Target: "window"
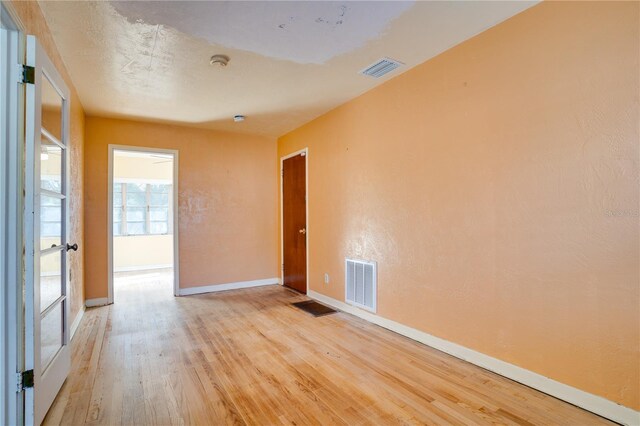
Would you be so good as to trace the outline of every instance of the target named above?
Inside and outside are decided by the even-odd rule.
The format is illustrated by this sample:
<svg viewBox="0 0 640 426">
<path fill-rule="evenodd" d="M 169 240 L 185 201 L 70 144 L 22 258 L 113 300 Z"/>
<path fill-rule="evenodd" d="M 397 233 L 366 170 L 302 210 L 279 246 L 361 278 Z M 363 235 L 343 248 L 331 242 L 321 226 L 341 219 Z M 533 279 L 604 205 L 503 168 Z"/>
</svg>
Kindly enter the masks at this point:
<svg viewBox="0 0 640 426">
<path fill-rule="evenodd" d="M 167 234 L 169 230 L 169 202 L 170 192 L 169 194 L 170 185 L 162 185 L 154 184 L 148 185 L 149 195 L 149 234 Z"/>
<path fill-rule="evenodd" d="M 125 225 L 125 235 L 142 235 L 146 234 L 148 229 L 146 225 L 148 208 L 147 197 L 147 184 L 142 184 L 128 183 L 124 185 L 125 193 L 123 210 L 125 214 L 123 221 Z"/>
<path fill-rule="evenodd" d="M 114 182 L 113 197 L 113 232 L 115 236 L 152 235 L 170 234 L 172 230 L 172 225 L 170 204 L 171 190 L 172 185 L 168 184 L 134 183 Z"/>
</svg>

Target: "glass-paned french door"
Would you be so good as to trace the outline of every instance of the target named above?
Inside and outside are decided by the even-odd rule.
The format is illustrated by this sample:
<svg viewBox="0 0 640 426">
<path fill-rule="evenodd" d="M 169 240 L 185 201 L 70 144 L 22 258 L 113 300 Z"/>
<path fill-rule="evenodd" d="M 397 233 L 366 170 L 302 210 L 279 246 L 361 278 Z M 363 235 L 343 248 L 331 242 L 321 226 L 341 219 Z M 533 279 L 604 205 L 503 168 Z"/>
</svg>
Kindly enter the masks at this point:
<svg viewBox="0 0 640 426">
<path fill-rule="evenodd" d="M 31 81 L 26 82 L 26 106 L 25 133 L 27 146 L 25 190 L 25 240 L 27 256 L 26 265 L 25 316 L 25 366 L 34 372 L 34 387 L 25 391 L 25 420 L 29 423 L 40 424 L 68 374 L 70 367 L 69 338 L 68 262 L 67 258 L 69 246 L 67 238 L 69 187 L 68 183 L 69 103 L 69 91 L 61 77 L 34 37 L 30 35 L 27 39 L 27 62 L 26 75 L 32 74 Z"/>
</svg>

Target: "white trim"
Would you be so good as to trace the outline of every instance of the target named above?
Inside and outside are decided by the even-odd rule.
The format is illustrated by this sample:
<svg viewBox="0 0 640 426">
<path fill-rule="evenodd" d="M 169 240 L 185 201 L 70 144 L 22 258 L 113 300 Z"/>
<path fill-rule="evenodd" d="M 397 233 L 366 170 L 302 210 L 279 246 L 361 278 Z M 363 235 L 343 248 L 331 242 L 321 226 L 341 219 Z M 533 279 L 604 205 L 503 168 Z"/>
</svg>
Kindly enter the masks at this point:
<svg viewBox="0 0 640 426">
<path fill-rule="evenodd" d="M 43 127 L 42 126 L 41 131 L 42 136 L 43 136 L 51 142 L 52 142 L 60 148 L 62 149 L 66 149 L 69 147 L 62 141 L 61 141 L 47 130 Z M 54 85 L 56 83 L 50 82 Z"/>
<path fill-rule="evenodd" d="M 239 289 L 261 286 L 280 284 L 280 278 L 269 278 L 259 280 L 236 282 L 214 285 L 192 287 L 180 289 L 180 296 L 184 296 L 216 292 Z"/>
<path fill-rule="evenodd" d="M 107 299 L 109 304 L 114 303 L 113 284 L 113 275 L 114 271 L 113 258 L 113 183 L 114 151 L 124 151 L 136 153 L 156 153 L 170 155 L 173 159 L 172 194 L 173 242 L 173 250 L 174 296 L 178 296 L 180 291 L 179 276 L 179 217 L 178 200 L 179 154 L 178 150 L 124 145 L 109 144 L 108 149 L 108 208 L 107 235 L 108 295 Z"/>
<path fill-rule="evenodd" d="M 545 393 L 611 420 L 627 425 L 640 425 L 640 412 L 601 397 L 559 382 L 534 372 L 446 340 L 371 313 L 309 289 L 307 296 L 334 308 L 353 315 L 458 358 Z"/>
<path fill-rule="evenodd" d="M 165 184 L 169 185 L 172 184 L 172 180 L 166 179 L 139 178 L 117 178 L 114 183 L 124 183 L 147 184 Z"/>
<path fill-rule="evenodd" d="M 85 312 L 85 306 L 82 306 L 82 308 L 78 314 L 76 316 L 70 327 L 70 340 L 72 340 L 80 324 Z"/>
<path fill-rule="evenodd" d="M 0 424 L 23 424 L 24 392 L 17 392 L 17 376 L 15 372 L 24 370 L 23 337 L 24 333 L 23 292 L 23 266 L 22 249 L 23 245 L 24 165 L 24 108 L 25 94 L 24 85 L 19 84 L 19 63 L 23 63 L 25 47 L 24 27 L 17 16 L 11 3 L 4 2 L 0 3 L 0 18 L 4 30 L 0 61 L 2 69 L 0 81 L 3 101 L 0 107 L 2 118 L 0 126 L 0 168 L 3 172 L 0 178 L 0 234 L 0 281 L 5 284 L 0 287 L 0 322 L 4 324 L 0 332 L 0 360 Z"/>
<path fill-rule="evenodd" d="M 110 304 L 109 299 L 104 297 L 102 298 L 87 299 L 85 302 L 85 306 L 88 308 L 94 307 L 103 306 Z"/>
<path fill-rule="evenodd" d="M 149 270 L 149 271 L 157 269 L 165 269 L 172 268 L 174 264 L 158 264 L 154 265 L 131 266 L 126 267 L 114 268 L 114 273 L 123 272 L 130 272 L 145 271 Z"/>
<path fill-rule="evenodd" d="M 309 163 L 308 146 L 302 149 L 284 156 L 280 158 L 280 171 L 279 175 L 280 183 L 280 246 L 281 250 L 280 279 L 280 284 L 283 285 L 284 281 L 284 239 L 283 235 L 284 231 L 283 226 L 283 164 L 284 160 L 303 154 L 305 158 L 305 221 L 306 231 L 305 235 L 306 239 L 306 292 L 309 293 L 309 210 L 308 206 L 309 198 L 309 180 L 308 175 Z"/>
<path fill-rule="evenodd" d="M 169 159 L 173 158 L 169 155 L 165 155 L 158 153 L 154 154 L 156 155 L 151 155 L 147 152 L 141 151 L 143 152 L 137 151 L 126 151 L 128 152 L 123 152 L 118 155 L 120 156 L 134 158 L 154 158 L 165 159 Z"/>
<path fill-rule="evenodd" d="M 107 279 L 108 288 L 107 299 L 107 304 L 112 303 L 114 299 L 113 294 L 113 213 L 113 163 L 114 151 L 110 144 L 108 150 L 108 204 L 107 208 L 108 212 L 107 229 Z M 100 305 L 90 305 L 88 298 L 85 303 L 86 307 L 96 306 Z"/>
</svg>

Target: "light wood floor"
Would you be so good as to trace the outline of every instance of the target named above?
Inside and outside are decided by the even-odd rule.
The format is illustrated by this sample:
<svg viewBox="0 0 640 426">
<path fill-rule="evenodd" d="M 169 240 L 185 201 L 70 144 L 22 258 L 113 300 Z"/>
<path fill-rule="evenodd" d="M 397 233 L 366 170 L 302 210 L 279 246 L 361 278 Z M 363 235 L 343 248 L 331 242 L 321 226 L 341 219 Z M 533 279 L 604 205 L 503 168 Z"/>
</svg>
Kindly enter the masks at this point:
<svg viewBox="0 0 640 426">
<path fill-rule="evenodd" d="M 116 305 L 88 310 L 72 343 L 72 371 L 45 420 L 45 424 L 184 424 L 215 425 L 229 423 L 270 425 L 275 424 L 561 424 L 582 425 L 607 423 L 604 419 L 346 314 L 341 313 L 315 318 L 289 305 L 305 298 L 276 285 L 213 294 L 173 298 L 170 281 L 161 275 L 123 279 L 116 286 Z"/>
</svg>

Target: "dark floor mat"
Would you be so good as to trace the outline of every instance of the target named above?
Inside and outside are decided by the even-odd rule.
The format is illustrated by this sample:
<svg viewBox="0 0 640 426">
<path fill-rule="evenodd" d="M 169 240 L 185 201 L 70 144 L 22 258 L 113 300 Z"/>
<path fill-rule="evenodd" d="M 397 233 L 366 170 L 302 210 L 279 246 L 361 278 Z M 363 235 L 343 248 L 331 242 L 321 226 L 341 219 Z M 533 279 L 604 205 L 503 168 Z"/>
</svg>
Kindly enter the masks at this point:
<svg viewBox="0 0 640 426">
<path fill-rule="evenodd" d="M 317 317 L 326 315 L 331 314 L 337 311 L 333 309 L 317 302 L 312 300 L 307 301 L 292 303 L 293 307 L 294 306 Z"/>
</svg>

